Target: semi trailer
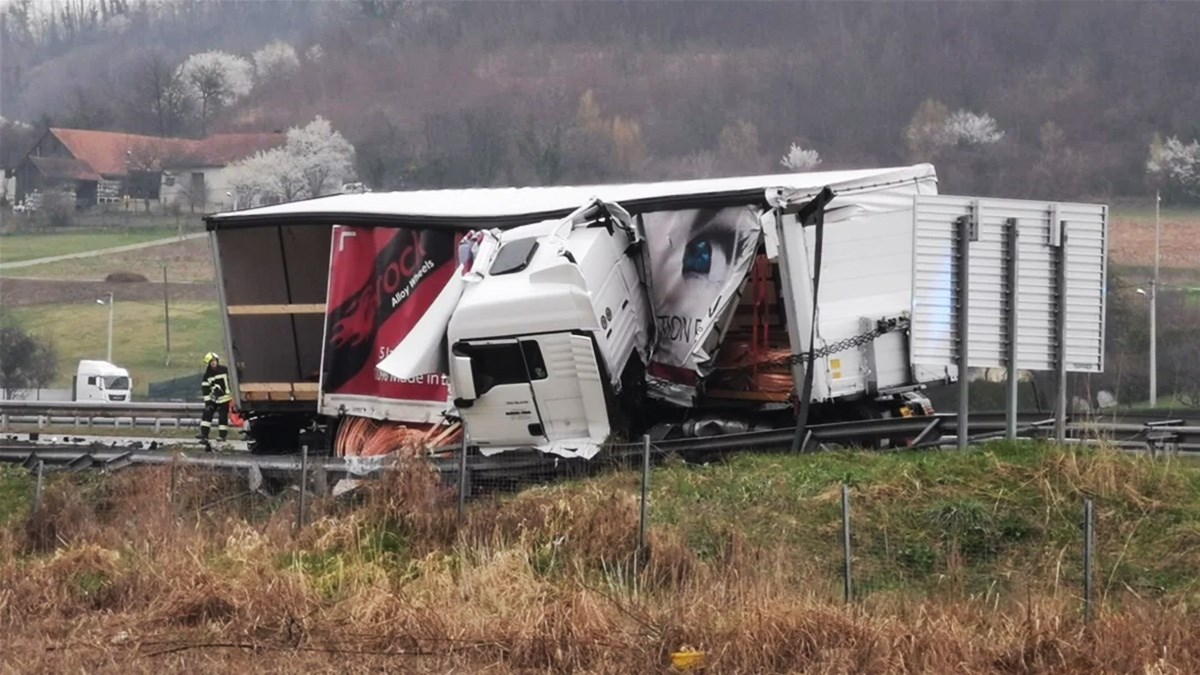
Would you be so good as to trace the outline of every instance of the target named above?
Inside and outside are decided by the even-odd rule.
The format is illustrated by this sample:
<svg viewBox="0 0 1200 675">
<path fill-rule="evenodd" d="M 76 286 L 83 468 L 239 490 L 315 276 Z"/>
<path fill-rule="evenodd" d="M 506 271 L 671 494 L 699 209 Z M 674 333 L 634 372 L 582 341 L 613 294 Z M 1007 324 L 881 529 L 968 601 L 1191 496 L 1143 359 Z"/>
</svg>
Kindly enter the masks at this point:
<svg viewBox="0 0 1200 675">
<path fill-rule="evenodd" d="M 912 358 L 917 206 L 938 193 L 935 169 L 921 166 L 639 184 L 347 194 L 208 216 L 229 359 L 238 364 L 233 387 L 255 451 L 289 450 L 301 442 L 355 452 L 343 438 L 356 421 L 375 420 L 375 427 L 425 429 L 463 420 L 471 444 L 488 453 L 526 447 L 571 456 L 591 456 L 607 439 L 644 433 L 665 438 L 794 425 L 798 412 L 811 422 L 933 413 L 923 388 L 957 380 L 955 365 L 925 366 Z"/>
</svg>

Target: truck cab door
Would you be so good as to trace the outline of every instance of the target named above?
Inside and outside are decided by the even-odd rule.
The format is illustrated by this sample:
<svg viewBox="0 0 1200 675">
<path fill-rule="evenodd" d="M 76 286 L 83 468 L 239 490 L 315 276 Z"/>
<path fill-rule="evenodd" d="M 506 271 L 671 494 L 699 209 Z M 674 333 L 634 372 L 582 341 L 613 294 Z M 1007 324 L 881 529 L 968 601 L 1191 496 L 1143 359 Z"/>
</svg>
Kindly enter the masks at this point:
<svg viewBox="0 0 1200 675">
<path fill-rule="evenodd" d="M 455 362 L 456 406 L 466 423 L 472 442 L 484 449 L 491 446 L 536 446 L 546 442 L 547 438 L 531 382 L 539 373 L 531 374 L 527 368 L 522 343 L 514 339 L 504 339 L 459 343 L 454 346 L 452 356 Z M 464 358 L 469 360 L 469 369 L 474 391 L 464 386 L 465 368 Z M 460 398 L 459 393 L 473 394 L 473 398 Z M 546 377 L 543 370 L 539 376 Z"/>
</svg>

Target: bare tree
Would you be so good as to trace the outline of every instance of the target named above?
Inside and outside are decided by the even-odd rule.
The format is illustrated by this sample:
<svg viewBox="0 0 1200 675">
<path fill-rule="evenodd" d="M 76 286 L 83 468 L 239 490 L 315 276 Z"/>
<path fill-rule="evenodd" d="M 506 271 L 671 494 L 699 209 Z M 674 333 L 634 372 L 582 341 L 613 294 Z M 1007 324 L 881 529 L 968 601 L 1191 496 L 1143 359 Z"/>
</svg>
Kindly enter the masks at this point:
<svg viewBox="0 0 1200 675">
<path fill-rule="evenodd" d="M 132 79 L 132 97 L 131 106 L 140 115 L 149 114 L 153 120 L 155 132 L 163 136 L 175 135 L 181 129 L 189 108 L 188 92 L 176 68 L 162 51 L 155 49 L 147 52 L 135 63 Z"/>
<path fill-rule="evenodd" d="M 524 130 L 516 139 L 517 149 L 520 156 L 533 171 L 539 183 L 543 185 L 553 185 L 559 181 L 564 172 L 564 162 L 563 130 L 561 124 L 537 125 L 531 116 L 527 123 Z"/>
</svg>

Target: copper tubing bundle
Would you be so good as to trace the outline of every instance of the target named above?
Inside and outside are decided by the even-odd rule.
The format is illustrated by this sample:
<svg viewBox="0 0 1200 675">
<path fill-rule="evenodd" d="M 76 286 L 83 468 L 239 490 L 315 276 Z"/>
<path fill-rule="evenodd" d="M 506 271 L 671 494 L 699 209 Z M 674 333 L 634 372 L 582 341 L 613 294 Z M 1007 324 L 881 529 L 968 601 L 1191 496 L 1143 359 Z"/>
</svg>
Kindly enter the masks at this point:
<svg viewBox="0 0 1200 675">
<path fill-rule="evenodd" d="M 775 348 L 755 351 L 749 343 L 734 340 L 727 343 L 724 347 L 715 369 L 708 379 L 710 388 L 737 391 L 750 391 L 785 395 L 791 392 L 794 386 L 794 379 L 790 368 L 791 354 L 789 348 Z"/>
<path fill-rule="evenodd" d="M 335 455 L 340 457 L 353 456 L 376 456 L 399 452 L 403 457 L 414 457 L 426 455 L 437 446 L 451 443 L 460 437 L 461 425 L 423 424 L 407 424 L 350 416 L 343 420 L 338 430 L 334 446 Z"/>
<path fill-rule="evenodd" d="M 720 351 L 714 372 L 708 377 L 708 387 L 713 390 L 737 391 L 786 396 L 794 389 L 794 379 L 790 368 L 791 350 L 778 342 L 787 337 L 783 330 L 772 331 L 773 314 L 771 310 L 774 280 L 772 267 L 765 256 L 760 255 L 753 266 L 749 280 L 750 292 L 744 295 L 738 313 L 751 319 L 749 326 L 738 329 L 727 337 Z"/>
</svg>

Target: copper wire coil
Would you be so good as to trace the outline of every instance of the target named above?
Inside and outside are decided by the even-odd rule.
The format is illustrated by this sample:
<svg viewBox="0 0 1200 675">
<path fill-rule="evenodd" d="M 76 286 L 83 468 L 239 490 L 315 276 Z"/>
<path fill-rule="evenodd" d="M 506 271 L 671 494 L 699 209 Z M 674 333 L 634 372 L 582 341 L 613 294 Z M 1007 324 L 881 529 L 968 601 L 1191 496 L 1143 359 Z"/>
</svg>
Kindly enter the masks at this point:
<svg viewBox="0 0 1200 675">
<path fill-rule="evenodd" d="M 353 456 L 377 456 L 398 452 L 404 456 L 419 456 L 428 453 L 434 444 L 450 444 L 461 436 L 461 427 L 429 424 L 403 424 L 395 422 L 380 421 L 361 417 L 347 417 L 339 427 L 334 446 L 335 455 L 340 457 Z"/>
</svg>

